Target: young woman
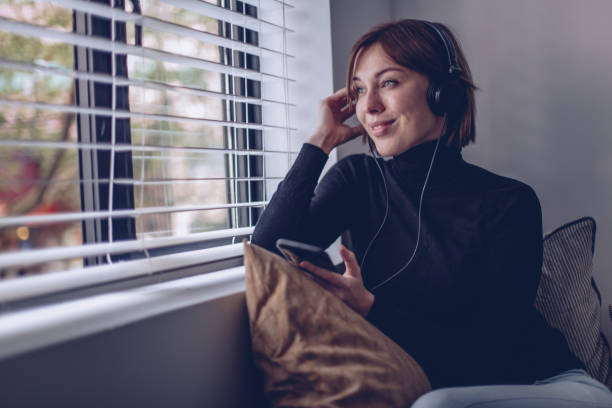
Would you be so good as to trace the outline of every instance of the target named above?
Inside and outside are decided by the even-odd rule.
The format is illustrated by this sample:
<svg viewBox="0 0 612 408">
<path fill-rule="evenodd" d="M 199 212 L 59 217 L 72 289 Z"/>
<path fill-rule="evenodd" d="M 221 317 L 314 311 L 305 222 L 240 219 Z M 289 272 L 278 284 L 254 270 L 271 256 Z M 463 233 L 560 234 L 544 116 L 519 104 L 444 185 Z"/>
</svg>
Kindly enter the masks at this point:
<svg viewBox="0 0 612 408">
<path fill-rule="evenodd" d="M 327 248 L 341 233 L 349 230 L 353 251 L 340 247 L 346 270 L 342 276 L 304 262 L 301 266 L 312 273 L 316 280 L 394 340 L 422 366 L 434 390 L 415 403 L 417 407 L 451 407 L 484 406 L 507 407 L 612 406 L 612 392 L 583 372 L 583 366 L 570 351 L 562 334 L 549 327 L 533 305 L 541 273 L 542 255 L 541 209 L 535 192 L 525 183 L 497 175 L 463 161 L 460 149 L 475 140 L 475 120 L 474 87 L 467 62 L 451 32 L 443 25 L 413 19 L 379 25 L 360 38 L 352 49 L 346 87 L 321 102 L 319 126 L 302 149 L 256 226 L 252 242 L 274 251 L 276 238 L 288 238 Z M 367 137 L 376 159 L 366 155 L 354 155 L 341 160 L 316 184 L 331 149 L 362 134 Z M 361 125 L 351 128 L 343 122 L 355 113 Z"/>
</svg>

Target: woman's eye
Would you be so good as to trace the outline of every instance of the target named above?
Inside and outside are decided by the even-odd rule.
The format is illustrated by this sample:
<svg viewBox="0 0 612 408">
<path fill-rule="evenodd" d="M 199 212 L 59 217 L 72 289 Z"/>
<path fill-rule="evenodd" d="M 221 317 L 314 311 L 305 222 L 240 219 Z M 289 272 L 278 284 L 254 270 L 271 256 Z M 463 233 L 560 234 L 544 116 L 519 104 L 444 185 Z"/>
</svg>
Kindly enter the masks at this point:
<svg viewBox="0 0 612 408">
<path fill-rule="evenodd" d="M 355 87 L 355 93 L 358 94 L 363 94 L 365 92 L 364 88 L 359 87 Z"/>
<path fill-rule="evenodd" d="M 398 82 L 395 80 L 387 79 L 389 80 L 384 80 L 382 84 L 384 88 L 385 87 L 391 87 L 397 85 Z"/>
</svg>

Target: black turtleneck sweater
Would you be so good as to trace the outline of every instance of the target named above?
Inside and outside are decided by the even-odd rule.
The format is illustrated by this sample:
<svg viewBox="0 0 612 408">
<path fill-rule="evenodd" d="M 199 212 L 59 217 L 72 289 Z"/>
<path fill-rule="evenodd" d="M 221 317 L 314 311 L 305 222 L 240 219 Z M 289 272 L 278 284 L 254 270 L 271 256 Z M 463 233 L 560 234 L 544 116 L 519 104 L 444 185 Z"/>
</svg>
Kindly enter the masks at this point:
<svg viewBox="0 0 612 408">
<path fill-rule="evenodd" d="M 433 387 L 469 385 L 528 383 L 554 375 L 571 368 L 582 368 L 559 332 L 550 328 L 533 306 L 541 272 L 543 242 L 540 204 L 535 193 L 527 184 L 494 174 L 464 161 L 459 149 L 445 147 L 441 142 L 424 195 L 421 216 L 421 236 L 417 253 L 408 267 L 387 283 L 374 290 L 375 302 L 367 318 L 411 355 L 423 367 Z M 387 203 L 383 180 L 374 158 L 363 154 L 346 157 L 334 165 L 316 185 L 328 156 L 319 148 L 310 144 L 304 144 L 295 162 L 269 203 L 255 229 L 251 242 L 276 252 L 275 241 L 279 238 L 293 239 L 326 248 L 344 231 L 350 231 L 352 247 L 362 268 L 365 286 L 370 290 L 405 265 L 413 253 L 417 239 L 419 195 L 435 148 L 435 141 L 419 145 L 390 160 L 377 159 L 384 175 L 389 195 L 389 213 L 383 227 L 364 260 L 364 252 L 383 221 Z"/>
</svg>

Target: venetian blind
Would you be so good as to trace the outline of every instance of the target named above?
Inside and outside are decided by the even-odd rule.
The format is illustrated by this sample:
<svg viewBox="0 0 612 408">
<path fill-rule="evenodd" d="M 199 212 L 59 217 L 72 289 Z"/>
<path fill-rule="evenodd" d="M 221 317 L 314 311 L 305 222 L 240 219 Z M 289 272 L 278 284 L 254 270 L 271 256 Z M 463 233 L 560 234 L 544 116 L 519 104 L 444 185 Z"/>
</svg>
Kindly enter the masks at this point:
<svg viewBox="0 0 612 408">
<path fill-rule="evenodd" d="M 0 106 L 0 279 L 0 301 L 9 301 L 237 257 L 242 254 L 240 240 L 250 235 L 262 210 L 297 153 L 292 150 L 291 103 L 288 89 L 292 81 L 287 70 L 287 35 L 293 33 L 285 22 L 285 14 L 292 5 L 280 0 L 137 0 L 55 0 L 51 1 L 11 1 L 0 5 Z"/>
</svg>

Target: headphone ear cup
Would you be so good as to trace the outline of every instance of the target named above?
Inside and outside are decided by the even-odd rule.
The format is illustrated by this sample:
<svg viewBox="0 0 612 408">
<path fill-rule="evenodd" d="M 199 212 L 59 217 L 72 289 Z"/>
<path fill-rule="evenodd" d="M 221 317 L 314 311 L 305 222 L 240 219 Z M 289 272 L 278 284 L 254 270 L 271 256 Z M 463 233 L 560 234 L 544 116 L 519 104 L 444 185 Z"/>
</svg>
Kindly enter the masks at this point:
<svg viewBox="0 0 612 408">
<path fill-rule="evenodd" d="M 449 80 L 442 83 L 435 82 L 431 82 L 427 91 L 427 102 L 432 112 L 437 116 L 444 116 L 445 113 L 453 117 L 465 104 L 465 89 L 459 80 Z"/>
<path fill-rule="evenodd" d="M 427 90 L 426 98 L 430 109 L 434 115 L 439 116 L 444 116 L 444 110 L 441 103 L 442 92 L 442 88 L 438 82 L 431 81 Z"/>
</svg>

